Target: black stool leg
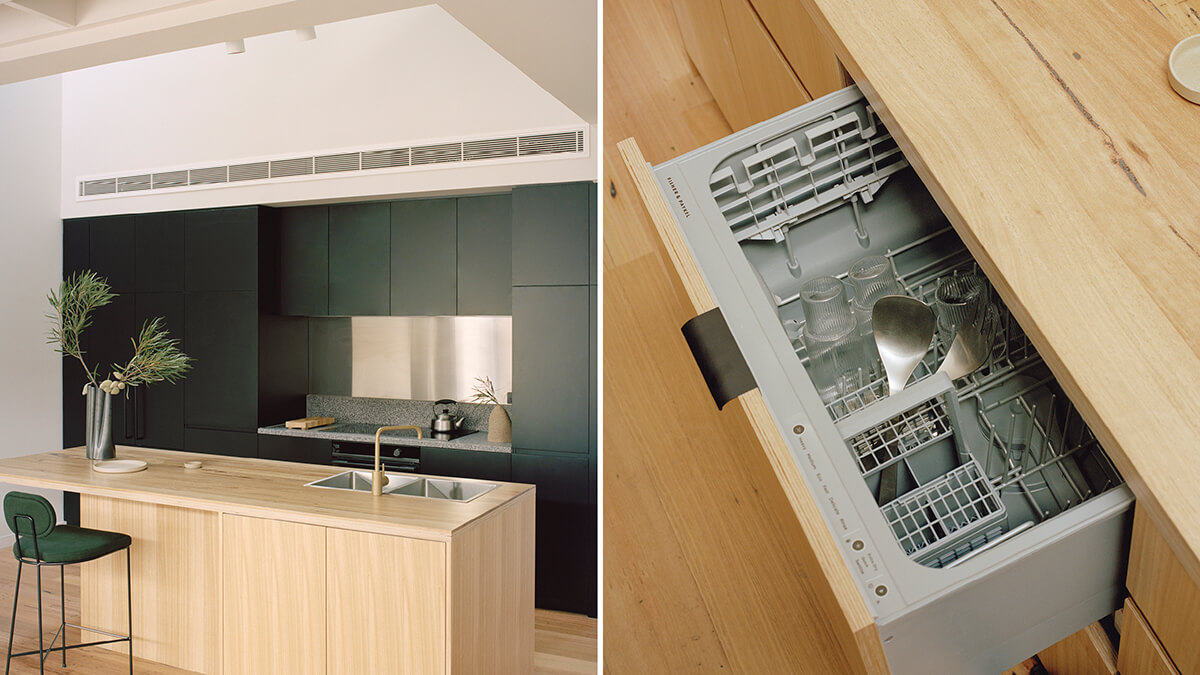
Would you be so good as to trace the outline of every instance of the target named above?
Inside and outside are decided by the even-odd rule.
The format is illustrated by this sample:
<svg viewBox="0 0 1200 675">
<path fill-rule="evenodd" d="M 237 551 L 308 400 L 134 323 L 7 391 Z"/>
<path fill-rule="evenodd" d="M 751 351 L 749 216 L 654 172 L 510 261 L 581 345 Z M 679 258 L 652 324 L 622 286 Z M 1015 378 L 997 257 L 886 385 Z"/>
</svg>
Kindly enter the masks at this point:
<svg viewBox="0 0 1200 675">
<path fill-rule="evenodd" d="M 62 623 L 61 627 L 62 633 L 62 667 L 66 668 L 67 643 L 67 639 L 65 619 L 65 565 L 60 565 L 60 597 L 61 617 Z"/>
<path fill-rule="evenodd" d="M 132 610 L 131 587 L 131 547 L 126 547 L 127 561 L 127 595 L 128 617 L 128 633 L 129 669 L 130 675 L 133 675 L 133 664 L 132 635 Z"/>
<path fill-rule="evenodd" d="M 23 563 L 18 560 L 18 570 L 16 586 L 14 590 L 14 600 L 12 617 L 10 627 L 10 637 L 7 655 L 5 675 L 8 675 L 11 662 L 11 653 L 13 641 L 13 635 L 15 631 L 15 619 L 18 603 L 21 574 L 23 567 Z"/>
<path fill-rule="evenodd" d="M 42 616 L 43 612 L 42 603 L 41 565 L 37 565 L 38 614 L 38 627 L 39 649 L 39 673 L 44 674 L 44 666 L 45 654 Z"/>
</svg>

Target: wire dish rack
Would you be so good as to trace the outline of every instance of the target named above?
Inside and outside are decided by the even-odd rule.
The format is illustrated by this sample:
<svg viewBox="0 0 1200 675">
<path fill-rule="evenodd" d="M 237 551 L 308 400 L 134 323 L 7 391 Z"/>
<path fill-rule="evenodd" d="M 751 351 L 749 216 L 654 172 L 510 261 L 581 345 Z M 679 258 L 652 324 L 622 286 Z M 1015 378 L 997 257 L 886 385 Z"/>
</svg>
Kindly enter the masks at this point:
<svg viewBox="0 0 1200 675">
<path fill-rule="evenodd" d="M 954 397 L 937 397 L 915 403 L 902 412 L 844 439 L 868 487 L 878 486 L 880 471 L 895 463 L 905 467 L 910 477 L 907 491 L 879 507 L 901 548 L 917 563 L 943 568 L 1018 529 L 1045 520 L 1124 482 L 1007 307 L 993 293 L 989 296 L 992 350 L 983 367 L 954 383 Z M 887 252 L 906 294 L 932 305 L 939 277 L 979 271 L 977 265 L 949 227 Z M 833 421 L 845 426 L 888 398 L 884 373 L 862 373 L 857 387 L 825 405 Z M 945 348 L 936 338 L 914 374 L 916 383 L 931 377 L 945 357 Z M 808 365 L 802 340 L 793 340 L 797 356 Z M 803 320 L 784 324 L 790 334 L 799 335 Z M 798 295 L 779 300 L 780 308 L 796 300 Z"/>
</svg>

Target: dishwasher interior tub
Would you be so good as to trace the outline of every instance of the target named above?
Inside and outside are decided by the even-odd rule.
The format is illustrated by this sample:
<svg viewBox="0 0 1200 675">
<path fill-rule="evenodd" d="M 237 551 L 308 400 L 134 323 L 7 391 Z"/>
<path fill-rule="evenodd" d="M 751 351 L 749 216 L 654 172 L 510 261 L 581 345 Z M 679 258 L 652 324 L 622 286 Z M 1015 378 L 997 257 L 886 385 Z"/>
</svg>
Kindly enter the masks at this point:
<svg viewBox="0 0 1200 675">
<path fill-rule="evenodd" d="M 978 271 L 978 266 L 857 87 L 847 88 L 652 168 L 655 178 L 756 382 L 878 626 L 890 669 L 898 673 L 997 673 L 1120 607 L 1134 499 L 1120 475 L 1006 306 L 992 293 L 993 350 L 983 368 L 953 383 L 936 371 L 946 351 L 936 338 L 906 389 L 890 397 L 882 370 L 864 369 L 835 395 L 822 398 L 807 373 L 799 286 L 818 275 L 844 278 L 853 261 L 870 254 L 887 256 L 907 294 L 930 303 L 939 276 Z M 895 464 L 899 495 L 881 506 L 875 502 L 882 474 Z"/>
</svg>

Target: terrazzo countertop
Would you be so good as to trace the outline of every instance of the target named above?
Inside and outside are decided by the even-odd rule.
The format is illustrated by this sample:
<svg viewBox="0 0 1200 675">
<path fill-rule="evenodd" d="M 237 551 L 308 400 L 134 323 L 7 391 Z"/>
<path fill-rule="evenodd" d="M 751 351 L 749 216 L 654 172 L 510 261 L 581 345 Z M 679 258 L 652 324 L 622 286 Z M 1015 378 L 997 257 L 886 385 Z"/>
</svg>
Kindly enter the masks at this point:
<svg viewBox="0 0 1200 675">
<path fill-rule="evenodd" d="M 433 437 L 429 425 L 433 415 L 432 401 L 370 398 L 311 394 L 306 397 L 306 416 L 330 416 L 337 421 L 328 426 L 305 430 L 287 429 L 282 423 L 259 428 L 258 434 L 322 439 L 373 444 L 375 431 L 381 426 L 402 425 L 410 424 L 421 427 L 423 439 L 418 440 L 414 431 L 385 431 L 381 438 L 381 445 L 394 446 L 438 447 L 486 452 L 512 453 L 511 443 L 495 443 L 487 440 L 488 419 L 494 406 L 458 402 L 450 411 L 464 417 L 464 427 L 472 432 L 453 440 L 443 440 Z M 512 407 L 504 406 L 511 413 Z"/>
<path fill-rule="evenodd" d="M 511 443 L 496 443 L 488 441 L 486 431 L 473 432 L 453 440 L 441 440 L 431 437 L 430 428 L 422 427 L 423 438 L 417 439 L 415 432 L 407 430 L 385 432 L 381 437 L 381 445 L 392 446 L 437 447 L 487 452 L 512 453 Z M 374 424 L 353 422 L 332 424 L 328 426 L 304 430 L 285 428 L 282 424 L 259 428 L 258 434 L 323 439 L 334 441 L 358 442 L 373 444 L 376 430 L 381 426 L 397 424 L 392 422 Z"/>
</svg>

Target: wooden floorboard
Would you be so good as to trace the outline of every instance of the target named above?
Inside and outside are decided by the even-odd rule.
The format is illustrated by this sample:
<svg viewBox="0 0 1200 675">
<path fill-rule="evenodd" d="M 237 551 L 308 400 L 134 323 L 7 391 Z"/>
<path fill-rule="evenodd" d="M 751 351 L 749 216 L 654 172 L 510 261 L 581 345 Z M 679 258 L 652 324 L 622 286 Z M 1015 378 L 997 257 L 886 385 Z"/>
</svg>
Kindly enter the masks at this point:
<svg viewBox="0 0 1200 675">
<path fill-rule="evenodd" d="M 573 675 L 597 673 L 597 620 L 580 615 L 544 610 L 535 610 L 535 675 Z M 69 650 L 67 668 L 61 668 L 61 657 L 57 654 L 47 659 L 46 671 L 66 675 L 98 675 L 129 672 L 126 653 L 98 647 Z M 37 586 L 33 568 L 27 566 L 22 573 L 20 598 L 14 635 L 13 651 L 37 649 Z M 43 633 L 47 646 L 60 620 L 60 586 L 58 569 L 46 568 L 43 572 Z M 7 640 L 16 578 L 17 562 L 8 555 L 0 555 L 0 622 L 4 627 L 2 635 Z M 79 624 L 79 566 L 68 566 L 65 572 L 67 621 Z M 191 672 L 142 659 L 135 659 L 135 671 L 140 675 L 171 675 Z M 32 655 L 13 659 L 11 673 L 21 675 L 38 673 L 38 656 Z M 69 642 L 79 642 L 79 630 L 68 629 Z M 124 597 L 116 597 L 115 601 L 124 602 Z"/>
</svg>

